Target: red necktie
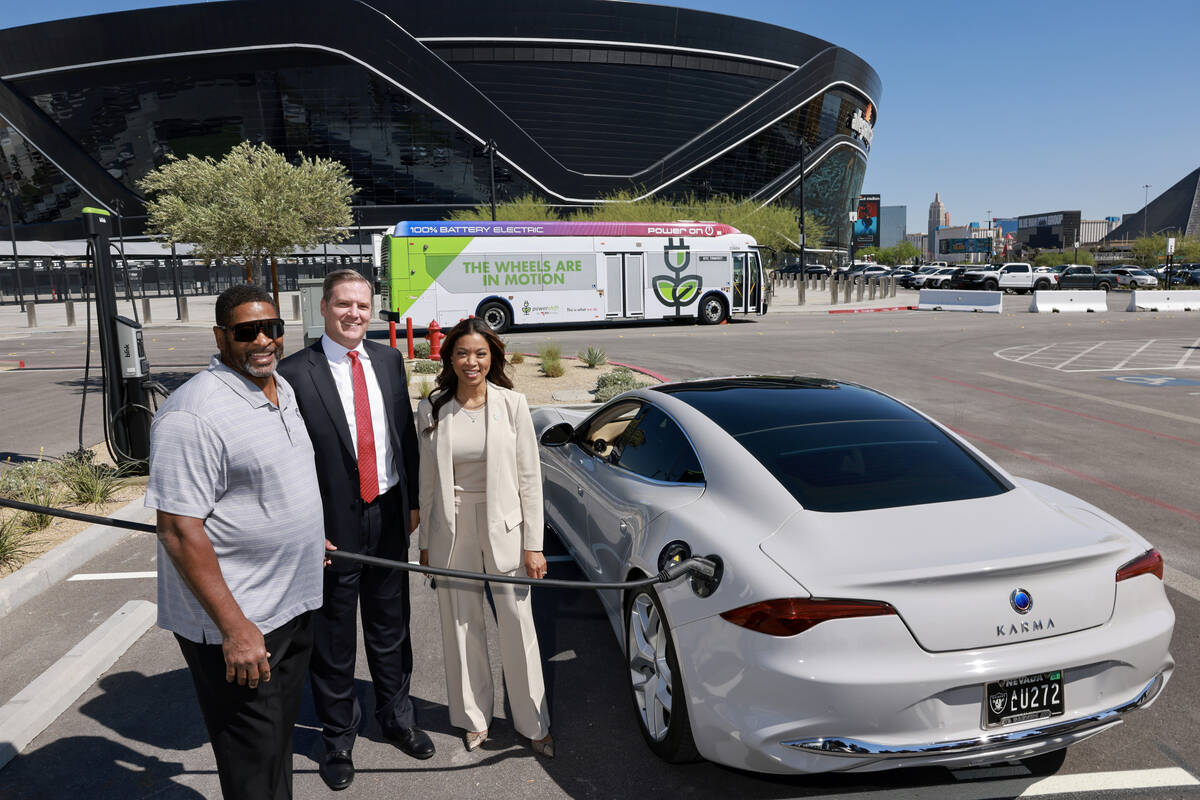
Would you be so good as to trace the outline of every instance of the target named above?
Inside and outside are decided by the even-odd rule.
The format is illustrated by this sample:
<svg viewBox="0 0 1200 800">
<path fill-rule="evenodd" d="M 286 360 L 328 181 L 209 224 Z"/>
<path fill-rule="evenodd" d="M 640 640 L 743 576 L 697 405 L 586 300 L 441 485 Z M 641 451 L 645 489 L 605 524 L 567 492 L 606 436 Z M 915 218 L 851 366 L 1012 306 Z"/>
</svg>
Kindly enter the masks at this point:
<svg viewBox="0 0 1200 800">
<path fill-rule="evenodd" d="M 378 477 L 373 427 L 365 374 L 357 352 L 352 350 L 347 353 L 351 361 L 351 370 L 357 438 L 357 454 L 361 496 L 364 501 L 370 503 L 379 495 Z"/>
</svg>

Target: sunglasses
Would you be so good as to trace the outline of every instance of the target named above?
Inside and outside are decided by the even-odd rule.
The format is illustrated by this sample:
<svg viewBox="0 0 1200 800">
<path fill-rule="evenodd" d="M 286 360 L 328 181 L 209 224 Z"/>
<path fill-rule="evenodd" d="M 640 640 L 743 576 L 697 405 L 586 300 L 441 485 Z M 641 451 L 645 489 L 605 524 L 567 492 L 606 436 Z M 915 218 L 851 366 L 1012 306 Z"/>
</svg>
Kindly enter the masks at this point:
<svg viewBox="0 0 1200 800">
<path fill-rule="evenodd" d="M 231 331 L 235 341 L 245 343 L 254 342 L 262 332 L 271 340 L 281 338 L 284 334 L 284 321 L 280 318 L 272 318 L 239 323 L 232 326 L 216 326 L 223 330 Z"/>
</svg>

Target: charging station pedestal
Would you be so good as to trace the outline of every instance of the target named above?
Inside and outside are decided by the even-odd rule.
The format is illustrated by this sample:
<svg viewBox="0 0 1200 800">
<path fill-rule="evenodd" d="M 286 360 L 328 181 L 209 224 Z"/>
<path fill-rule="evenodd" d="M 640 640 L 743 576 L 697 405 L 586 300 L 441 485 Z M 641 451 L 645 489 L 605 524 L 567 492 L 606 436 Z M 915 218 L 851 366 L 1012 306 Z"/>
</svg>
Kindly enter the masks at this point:
<svg viewBox="0 0 1200 800">
<path fill-rule="evenodd" d="M 121 466 L 145 469 L 148 463 L 151 416 L 146 385 L 149 375 L 141 324 L 117 314 L 115 284 L 110 250 L 111 214 L 104 209 L 84 208 L 83 213 L 84 225 L 93 253 L 95 296 L 105 399 L 104 409 L 106 437 Z"/>
</svg>

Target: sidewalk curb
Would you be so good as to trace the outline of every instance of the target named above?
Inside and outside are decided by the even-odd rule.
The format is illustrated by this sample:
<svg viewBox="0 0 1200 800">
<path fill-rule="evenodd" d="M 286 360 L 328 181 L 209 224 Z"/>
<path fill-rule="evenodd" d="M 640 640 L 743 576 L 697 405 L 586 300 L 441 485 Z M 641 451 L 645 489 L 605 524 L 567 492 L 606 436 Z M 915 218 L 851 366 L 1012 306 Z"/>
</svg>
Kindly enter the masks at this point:
<svg viewBox="0 0 1200 800">
<path fill-rule="evenodd" d="M 8 614 L 65 578 L 88 561 L 107 550 L 134 532 L 102 525 L 92 525 L 11 574 L 0 579 L 0 618 Z M 149 522 L 154 518 L 154 511 L 144 508 L 144 494 L 130 502 L 111 515 L 112 518 L 128 521 Z"/>
</svg>

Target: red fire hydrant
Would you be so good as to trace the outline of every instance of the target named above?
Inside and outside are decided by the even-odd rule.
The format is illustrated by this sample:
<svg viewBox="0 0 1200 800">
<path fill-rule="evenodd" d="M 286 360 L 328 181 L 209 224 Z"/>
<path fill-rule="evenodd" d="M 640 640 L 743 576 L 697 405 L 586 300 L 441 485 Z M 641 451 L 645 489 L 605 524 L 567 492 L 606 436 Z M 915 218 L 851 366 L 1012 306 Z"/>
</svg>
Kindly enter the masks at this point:
<svg viewBox="0 0 1200 800">
<path fill-rule="evenodd" d="M 445 337 L 441 332 L 441 326 L 434 319 L 428 326 L 428 332 L 427 337 L 430 343 L 430 353 L 429 358 L 432 360 L 441 360 L 441 345 L 442 341 Z"/>
</svg>

